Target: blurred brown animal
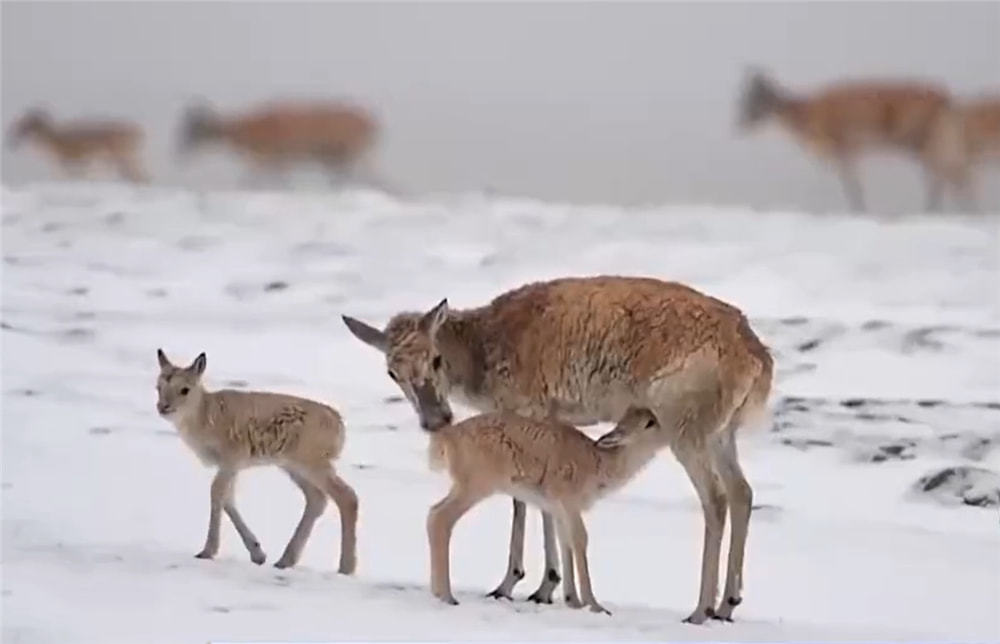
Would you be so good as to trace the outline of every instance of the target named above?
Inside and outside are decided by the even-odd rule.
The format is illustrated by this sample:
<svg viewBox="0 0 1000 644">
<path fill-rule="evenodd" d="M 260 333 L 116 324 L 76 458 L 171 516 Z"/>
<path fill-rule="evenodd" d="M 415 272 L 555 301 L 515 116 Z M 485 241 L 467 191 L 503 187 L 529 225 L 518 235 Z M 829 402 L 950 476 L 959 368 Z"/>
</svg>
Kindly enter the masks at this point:
<svg viewBox="0 0 1000 644">
<path fill-rule="evenodd" d="M 954 168 L 954 172 L 966 186 L 967 201 L 974 204 L 974 174 L 977 168 L 987 165 L 995 165 L 1000 163 L 1000 95 L 982 97 L 963 102 L 954 108 L 956 119 L 955 125 L 961 132 L 961 147 Z"/>
<path fill-rule="evenodd" d="M 765 408 L 772 382 L 773 361 L 739 309 L 684 285 L 650 278 L 599 276 L 532 283 L 501 295 L 481 308 L 449 312 L 446 299 L 426 313 L 399 313 L 381 330 L 344 315 L 344 322 L 357 338 L 384 353 L 388 372 L 417 412 L 421 426 L 430 432 L 452 422 L 450 396 L 482 412 L 512 412 L 536 419 L 554 418 L 577 425 L 619 421 L 630 408 L 650 408 L 672 450 L 685 469 L 701 501 L 705 527 L 698 605 L 686 620 L 699 624 L 711 617 L 730 620 L 734 607 L 741 602 L 743 562 L 753 493 L 738 462 L 735 432 L 760 417 Z M 505 598 L 523 575 L 524 502 L 515 501 L 507 575 L 492 595 Z M 551 550 L 551 513 L 545 512 L 546 575 L 536 595 L 545 602 L 559 580 Z M 724 595 L 716 609 L 721 545 L 728 507 L 733 522 Z"/>
<path fill-rule="evenodd" d="M 773 118 L 806 147 L 836 165 L 851 209 L 861 211 L 866 208 L 856 160 L 864 153 L 878 149 L 895 150 L 915 158 L 924 168 L 927 191 L 926 207 L 932 211 L 941 207 L 941 186 L 947 183 L 966 196 L 967 177 L 957 160 L 958 146 L 954 129 L 949 122 L 951 100 L 947 90 L 932 84 L 897 82 L 849 82 L 831 86 L 810 96 L 795 96 L 759 71 L 751 71 L 741 94 L 739 124 L 742 129 L 748 130 Z"/>
<path fill-rule="evenodd" d="M 122 178 L 134 182 L 147 182 L 148 176 L 141 164 L 141 149 L 144 137 L 142 129 L 137 125 L 120 120 L 104 121 L 84 121 L 60 124 L 56 124 L 47 112 L 37 107 L 29 110 L 13 124 L 8 136 L 8 144 L 12 149 L 16 148 L 25 140 L 31 140 L 50 153 L 68 176 L 80 176 L 86 164 L 95 160 L 105 160 L 111 164 Z"/>
<path fill-rule="evenodd" d="M 283 469 L 305 495 L 305 510 L 276 567 L 285 568 L 296 564 L 317 520 L 327 507 L 327 494 L 337 504 L 341 517 L 341 547 L 339 573 L 353 574 L 356 564 L 356 531 L 358 500 L 354 490 L 336 474 L 332 462 L 340 456 L 345 440 L 343 421 L 337 411 L 322 403 L 283 394 L 226 390 L 207 392 L 201 382 L 208 360 L 202 352 L 189 367 L 176 367 L 161 350 L 156 350 L 160 371 L 157 378 L 157 410 L 160 416 L 174 425 L 183 441 L 206 464 L 218 467 L 210 489 L 210 520 L 205 546 L 195 557 L 213 559 L 219 551 L 221 514 L 224 510 L 243 541 L 253 563 L 262 564 L 266 558 L 259 542 L 238 511 L 233 498 L 233 489 L 238 473 L 248 467 L 271 464 Z"/>
<path fill-rule="evenodd" d="M 433 469 L 446 469 L 453 484 L 447 496 L 432 507 L 428 515 L 427 527 L 431 558 L 431 590 L 436 597 L 449 604 L 458 604 L 451 592 L 449 547 L 454 524 L 471 508 L 492 494 L 503 493 L 544 508 L 556 516 L 562 553 L 563 580 L 567 604 L 575 608 L 587 606 L 594 612 L 610 613 L 595 598 L 592 590 L 587 553 L 588 536 L 582 516 L 596 501 L 623 486 L 637 475 L 669 441 L 669 434 L 661 431 L 651 410 L 630 408 L 614 429 L 596 441 L 570 425 L 551 419 L 537 420 L 511 413 L 496 413 L 474 416 L 454 425 L 446 425 L 430 432 L 430 461 Z M 577 589 L 574 567 L 580 578 L 580 594 Z"/>
<path fill-rule="evenodd" d="M 969 157 L 974 162 L 995 162 L 1000 161 L 1000 95 L 986 96 L 965 102 L 957 107 L 962 118 L 963 132 Z"/>
<path fill-rule="evenodd" d="M 332 180 L 345 175 L 352 176 L 366 159 L 377 138 L 378 124 L 371 114 L 360 108 L 334 103 L 274 103 L 240 115 L 224 117 L 203 105 L 189 107 L 183 118 L 180 136 L 180 152 L 185 153 L 208 143 L 220 143 L 228 146 L 247 159 L 251 165 L 251 182 L 260 174 L 274 174 L 293 164 L 309 162 L 319 163 L 327 169 Z"/>
</svg>

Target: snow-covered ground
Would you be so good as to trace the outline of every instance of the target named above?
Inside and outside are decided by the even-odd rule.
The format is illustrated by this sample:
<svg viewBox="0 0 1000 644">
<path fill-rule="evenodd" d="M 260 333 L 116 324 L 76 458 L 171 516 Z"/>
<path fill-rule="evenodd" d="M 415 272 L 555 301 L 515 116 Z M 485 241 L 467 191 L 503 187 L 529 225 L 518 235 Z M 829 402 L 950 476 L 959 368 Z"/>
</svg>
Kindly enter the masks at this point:
<svg viewBox="0 0 1000 644">
<path fill-rule="evenodd" d="M 174 642 L 207 640 L 513 639 L 780 640 L 911 639 L 1000 640 L 1000 513 L 995 505 L 1000 456 L 1000 220 L 997 216 L 877 218 L 674 207 L 635 209 L 580 207 L 468 195 L 403 202 L 378 194 L 204 193 L 93 184 L 44 184 L 2 191 L 3 642 Z M 428 592 L 425 511 L 446 491 L 446 480 L 426 469 L 425 439 L 385 372 L 381 356 L 352 337 L 339 319 L 344 312 L 381 325 L 396 310 L 426 308 L 447 295 L 454 307 L 477 305 L 522 282 L 563 275 L 605 273 L 652 275 L 686 282 L 744 308 L 779 361 L 773 430 L 745 434 L 740 450 L 756 494 L 747 559 L 745 598 L 734 624 L 682 625 L 697 592 L 702 527 L 698 503 L 678 464 L 667 454 L 589 515 L 594 590 L 614 616 L 483 598 L 505 569 L 510 509 L 506 498 L 487 501 L 459 523 L 453 543 L 453 576 L 461 606 L 441 606 Z M 349 436 L 339 469 L 360 495 L 359 570 L 353 579 L 334 574 L 339 524 L 332 505 L 317 527 L 299 569 L 253 566 L 228 523 L 219 560 L 196 560 L 207 522 L 209 471 L 201 467 L 155 410 L 156 347 L 181 361 L 208 351 L 208 385 L 273 389 L 328 400 L 345 414 Z M 278 470 L 258 469 L 243 474 L 237 500 L 273 562 L 301 513 L 302 496 Z M 528 576 L 516 590 L 521 599 L 534 589 L 541 573 L 539 521 L 534 511 L 529 517 Z"/>
</svg>

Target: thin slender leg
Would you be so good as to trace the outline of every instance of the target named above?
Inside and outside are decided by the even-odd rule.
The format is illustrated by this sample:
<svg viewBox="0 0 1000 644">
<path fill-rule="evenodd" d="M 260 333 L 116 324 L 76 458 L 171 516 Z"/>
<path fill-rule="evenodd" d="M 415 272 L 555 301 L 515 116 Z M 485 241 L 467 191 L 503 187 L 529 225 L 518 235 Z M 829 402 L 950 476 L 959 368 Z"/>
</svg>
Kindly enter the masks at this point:
<svg viewBox="0 0 1000 644">
<path fill-rule="evenodd" d="M 729 503 L 731 523 L 731 534 L 726 579 L 723 595 L 716 613 L 718 619 L 731 620 L 734 608 L 742 602 L 742 589 L 743 567 L 753 496 L 752 489 L 746 479 L 739 464 L 735 438 L 731 430 L 727 430 L 727 436 L 716 446 L 715 457 L 715 466 L 721 477 Z"/>
<path fill-rule="evenodd" d="M 275 563 L 275 567 L 280 568 L 292 567 L 298 563 L 303 549 L 308 540 L 315 523 L 325 510 L 328 501 L 324 491 L 312 484 L 304 477 L 292 470 L 286 468 L 286 472 L 303 493 L 305 500 L 305 505 L 303 514 L 292 536 L 279 560 Z"/>
<path fill-rule="evenodd" d="M 551 513 L 542 511 L 542 516 L 545 562 L 545 573 L 538 589 L 528 599 L 538 603 L 551 604 L 553 593 L 561 580 L 558 573 L 559 557 L 557 548 L 555 522 Z"/>
<path fill-rule="evenodd" d="M 686 471 L 699 497 L 702 507 L 705 524 L 700 589 L 697 607 L 684 621 L 700 625 L 708 618 L 714 616 L 714 607 L 718 590 L 719 560 L 727 506 L 726 498 L 722 485 L 711 468 L 709 455 L 699 450 L 689 450 L 675 446 L 674 452 Z"/>
<path fill-rule="evenodd" d="M 511 599 L 513 589 L 516 585 L 525 575 L 523 564 L 526 515 L 526 507 L 524 503 L 515 498 L 513 504 L 510 542 L 507 571 L 499 585 L 487 595 L 491 597 Z"/>
<path fill-rule="evenodd" d="M 858 176 L 855 162 L 852 158 L 844 157 L 839 160 L 838 165 L 841 180 L 847 199 L 849 207 L 856 212 L 864 212 L 866 208 L 862 187 Z"/>
<path fill-rule="evenodd" d="M 310 470 L 301 472 L 308 479 L 310 483 L 324 491 L 329 495 L 337 506 L 340 514 L 341 524 L 341 549 L 338 572 L 349 575 L 354 573 L 356 566 L 356 528 L 358 513 L 358 499 L 354 490 L 335 473 L 333 466 L 329 462 Z"/>
<path fill-rule="evenodd" d="M 564 511 L 565 521 L 570 531 L 570 535 L 575 564 L 580 578 L 580 593 L 583 604 L 589 607 L 592 612 L 604 613 L 610 615 L 611 613 L 598 602 L 594 596 L 591 581 L 587 554 L 588 536 L 585 525 L 579 512 L 566 509 Z"/>
<path fill-rule="evenodd" d="M 584 605 L 578 593 L 574 569 L 574 563 L 572 537 L 572 528 L 564 517 L 560 517 L 558 524 L 558 538 L 562 555 L 563 582 L 564 598 L 567 605 L 572 608 L 580 608 Z"/>
<path fill-rule="evenodd" d="M 220 531 L 222 511 L 227 499 L 236 476 L 236 470 L 226 467 L 220 467 L 213 480 L 210 489 L 210 513 L 208 530 L 204 547 L 196 556 L 197 558 L 212 559 L 217 555 L 220 543 Z"/>
<path fill-rule="evenodd" d="M 459 604 L 452 594 L 450 579 L 450 540 L 455 523 L 472 507 L 486 496 L 470 490 L 454 486 L 447 496 L 429 509 L 427 521 L 427 529 L 431 558 L 431 590 L 434 596 L 451 605 Z"/>
</svg>

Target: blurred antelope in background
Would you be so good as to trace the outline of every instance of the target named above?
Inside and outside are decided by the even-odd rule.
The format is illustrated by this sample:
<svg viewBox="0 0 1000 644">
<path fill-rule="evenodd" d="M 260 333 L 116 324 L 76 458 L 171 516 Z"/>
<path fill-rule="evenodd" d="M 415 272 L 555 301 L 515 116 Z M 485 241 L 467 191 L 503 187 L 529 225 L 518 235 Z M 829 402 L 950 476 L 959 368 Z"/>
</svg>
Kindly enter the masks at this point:
<svg viewBox="0 0 1000 644">
<path fill-rule="evenodd" d="M 701 623 L 710 617 L 729 619 L 742 598 L 742 571 L 753 494 L 737 458 L 735 431 L 763 415 L 771 387 L 773 365 L 771 356 L 739 309 L 680 284 L 648 278 L 604 276 L 535 282 L 503 294 L 481 308 L 450 312 L 446 299 L 426 313 L 399 313 L 391 318 L 383 331 L 345 315 L 343 320 L 355 337 L 384 353 L 388 372 L 415 409 L 423 428 L 432 432 L 452 422 L 450 396 L 482 412 L 511 412 L 535 419 L 553 418 L 578 425 L 620 421 L 630 408 L 650 409 L 666 442 L 683 466 L 700 498 L 705 526 L 700 588 L 697 605 L 686 621 Z M 507 575 L 492 595 L 506 598 L 523 575 L 524 503 L 515 498 Z M 546 574 L 533 599 L 550 602 L 558 578 L 551 512 L 544 512 Z M 716 608 L 721 547 L 727 509 L 733 522 L 723 599 Z"/>
<path fill-rule="evenodd" d="M 503 493 L 544 508 L 556 517 L 562 556 L 563 580 L 566 602 L 572 607 L 588 606 L 593 612 L 610 613 L 593 596 L 587 553 L 588 535 L 582 516 L 596 501 L 621 487 L 637 475 L 669 441 L 669 434 L 659 431 L 655 416 L 649 410 L 632 408 L 627 411 L 614 430 L 595 441 L 577 429 L 554 419 L 536 420 L 510 413 L 496 413 L 474 416 L 454 425 L 445 425 L 430 431 L 430 460 L 432 469 L 446 469 L 453 483 L 448 495 L 430 509 L 427 526 L 431 557 L 431 588 L 434 595 L 447 603 L 458 604 L 451 592 L 449 547 L 454 524 L 479 502 L 496 493 Z M 580 593 L 577 592 L 574 569 L 580 578 Z"/>
<path fill-rule="evenodd" d="M 202 352 L 189 367 L 175 367 L 162 351 L 158 349 L 157 412 L 174 425 L 184 442 L 204 463 L 218 468 L 210 490 L 210 519 L 205 545 L 196 557 L 213 559 L 219 551 L 221 512 L 225 512 L 238 532 L 254 563 L 263 564 L 265 555 L 257 539 L 236 508 L 233 489 L 238 472 L 248 467 L 271 464 L 283 469 L 304 494 L 306 503 L 302 517 L 276 567 L 285 568 L 296 564 L 317 520 L 327 506 L 327 495 L 334 500 L 340 512 L 341 534 L 340 573 L 353 574 L 356 564 L 356 529 L 358 501 L 354 490 L 337 475 L 332 464 L 340 455 L 346 439 L 341 416 L 332 407 L 310 400 L 276 393 L 223 390 L 211 392 L 204 390 L 201 381 L 208 361 Z"/>
<path fill-rule="evenodd" d="M 956 115 L 955 124 L 960 131 L 961 147 L 959 151 L 955 172 L 965 184 L 969 202 L 974 202 L 974 176 L 976 169 L 986 165 L 1000 165 L 1000 95 L 981 97 L 960 103 L 953 108 Z"/>
<path fill-rule="evenodd" d="M 227 146 L 245 158 L 251 166 L 251 181 L 263 174 L 272 174 L 283 171 L 292 165 L 312 162 L 323 165 L 332 180 L 345 177 L 353 177 L 367 159 L 378 135 L 378 125 L 372 115 L 360 108 L 334 103 L 273 103 L 241 115 L 222 116 L 203 104 L 189 107 L 183 117 L 180 135 L 180 152 L 185 153 L 210 142 Z"/>
<path fill-rule="evenodd" d="M 32 108 L 19 118 L 10 129 L 8 136 L 8 145 L 13 149 L 18 147 L 22 141 L 29 140 L 49 153 L 67 175 L 75 177 L 82 175 L 86 165 L 94 161 L 105 161 L 115 168 L 121 178 L 135 182 L 148 182 L 148 177 L 141 164 L 141 149 L 144 137 L 142 130 L 139 126 L 120 120 L 96 121 L 82 121 L 60 124 L 55 123 L 47 112 L 38 108 Z"/>
<path fill-rule="evenodd" d="M 946 90 L 936 85 L 900 82 L 857 82 L 837 84 L 809 96 L 798 96 L 786 91 L 760 71 L 751 71 L 748 76 L 740 101 L 739 125 L 746 131 L 773 118 L 806 147 L 836 165 L 850 208 L 860 211 L 866 208 L 857 168 L 858 157 L 878 149 L 899 151 L 917 160 L 923 166 L 927 188 L 926 208 L 940 208 L 942 185 L 951 185 L 968 201 L 967 178 L 958 159 L 960 144 L 949 121 L 951 100 Z"/>
</svg>

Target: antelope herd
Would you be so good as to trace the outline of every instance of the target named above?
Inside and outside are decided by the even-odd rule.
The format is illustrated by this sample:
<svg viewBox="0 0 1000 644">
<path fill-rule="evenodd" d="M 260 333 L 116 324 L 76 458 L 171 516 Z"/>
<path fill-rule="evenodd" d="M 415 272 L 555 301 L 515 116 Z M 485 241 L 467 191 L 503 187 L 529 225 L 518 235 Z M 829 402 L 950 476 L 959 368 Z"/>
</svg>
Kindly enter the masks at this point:
<svg viewBox="0 0 1000 644">
<path fill-rule="evenodd" d="M 861 211 L 867 209 L 858 168 L 859 158 L 874 151 L 893 151 L 916 161 L 924 174 L 926 211 L 941 210 L 946 190 L 950 190 L 965 210 L 977 210 L 975 175 L 980 166 L 1000 161 L 1000 94 L 964 100 L 954 97 L 944 86 L 928 82 L 898 81 L 859 81 L 839 83 L 807 95 L 788 90 L 760 70 L 748 71 L 738 104 L 740 129 L 749 131 L 770 120 L 777 123 L 810 151 L 831 163 L 838 172 L 850 209 Z M 282 102 L 263 105 L 242 114 L 220 115 L 203 103 L 191 105 L 182 114 L 176 146 L 179 160 L 193 151 L 211 144 L 234 151 L 248 166 L 247 184 L 254 185 L 267 176 L 279 176 L 290 167 L 310 162 L 324 168 L 331 180 L 360 179 L 379 184 L 370 166 L 371 154 L 379 137 L 380 125 L 371 111 L 341 102 Z M 66 174 L 77 177 L 88 163 L 100 160 L 108 161 L 123 179 L 142 183 L 149 178 L 142 166 L 142 126 L 122 120 L 88 121 L 57 124 L 46 111 L 33 107 L 14 123 L 7 138 L 11 147 L 28 138 L 47 151 Z"/>
<path fill-rule="evenodd" d="M 897 151 L 915 159 L 923 168 L 927 193 L 925 205 L 927 210 L 941 209 L 944 187 L 952 188 L 966 210 L 976 209 L 972 175 L 976 166 L 988 161 L 1000 159 L 1000 95 L 963 102 L 954 101 L 943 87 L 931 84 L 908 82 L 857 82 L 834 85 L 807 97 L 786 90 L 760 71 L 753 71 L 749 75 L 741 97 L 739 123 L 746 131 L 772 118 L 814 153 L 831 161 L 838 170 L 850 207 L 860 211 L 866 208 L 857 168 L 858 157 L 866 153 L 882 149 Z"/>
<path fill-rule="evenodd" d="M 526 502 L 542 511 L 546 569 L 541 586 L 529 599 L 546 604 L 561 581 L 567 605 L 608 613 L 594 596 L 587 557 L 588 534 L 581 513 L 631 480 L 662 448 L 669 448 L 684 468 L 700 500 L 704 519 L 701 579 L 695 608 L 685 620 L 699 625 L 709 618 L 728 620 L 742 600 L 743 566 L 753 494 L 737 456 L 736 432 L 764 416 L 773 376 L 772 358 L 739 309 L 683 285 L 649 278 L 601 276 L 533 283 L 500 295 L 483 307 L 450 311 L 446 299 L 425 313 L 398 313 L 381 330 L 346 315 L 342 318 L 353 336 L 383 353 L 388 374 L 409 401 L 429 439 L 430 467 L 446 470 L 453 486 L 447 496 L 430 509 L 427 519 L 431 593 L 446 603 L 457 604 L 451 592 L 449 546 L 455 523 L 479 501 L 500 493 L 514 499 L 508 572 L 491 596 L 508 598 L 522 576 Z M 206 391 L 201 384 L 207 358 L 201 353 L 189 367 L 175 367 L 160 349 L 157 409 L 203 462 L 219 468 L 211 486 L 208 536 L 199 558 L 214 558 L 219 548 L 219 526 L 223 510 L 234 525 L 255 564 L 264 563 L 264 551 L 234 505 L 232 489 L 238 471 L 253 465 L 274 464 L 285 470 L 306 496 L 305 512 L 277 566 L 294 566 L 329 495 L 340 510 L 342 537 L 339 572 L 351 574 L 355 568 L 356 493 L 335 473 L 332 463 L 340 454 L 345 440 L 343 421 L 332 407 L 300 398 L 263 392 Z M 732 527 L 722 597 L 718 604 L 721 544 L 728 513 Z M 595 440 L 573 426 L 615 422 L 615 429 Z M 481 413 L 456 423 L 450 401 L 461 401 Z"/>
</svg>

